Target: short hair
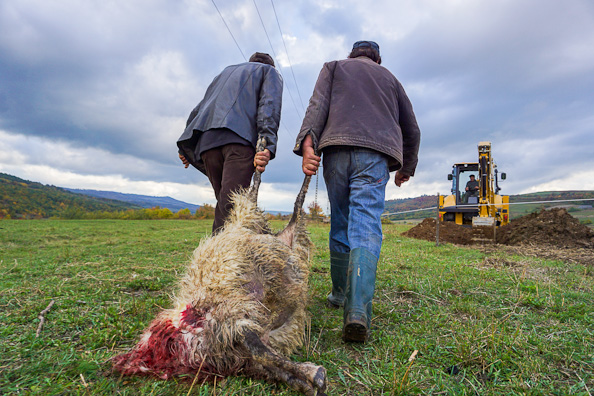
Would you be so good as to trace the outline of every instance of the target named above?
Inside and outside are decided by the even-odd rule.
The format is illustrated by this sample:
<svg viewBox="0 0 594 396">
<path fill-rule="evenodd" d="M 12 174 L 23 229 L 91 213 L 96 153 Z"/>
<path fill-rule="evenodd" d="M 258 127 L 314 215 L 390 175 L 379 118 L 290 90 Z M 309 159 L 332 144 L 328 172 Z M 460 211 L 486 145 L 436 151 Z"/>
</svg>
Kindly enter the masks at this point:
<svg viewBox="0 0 594 396">
<path fill-rule="evenodd" d="M 274 61 L 270 55 L 266 53 L 255 52 L 249 59 L 249 62 L 256 62 L 266 64 L 275 67 Z"/>
<path fill-rule="evenodd" d="M 360 47 L 358 48 L 354 48 L 348 56 L 348 58 L 354 58 L 358 57 L 363 56 L 367 57 L 371 59 L 375 62 L 379 64 L 381 64 L 381 57 L 379 54 L 379 52 L 374 49 L 370 47 Z"/>
</svg>

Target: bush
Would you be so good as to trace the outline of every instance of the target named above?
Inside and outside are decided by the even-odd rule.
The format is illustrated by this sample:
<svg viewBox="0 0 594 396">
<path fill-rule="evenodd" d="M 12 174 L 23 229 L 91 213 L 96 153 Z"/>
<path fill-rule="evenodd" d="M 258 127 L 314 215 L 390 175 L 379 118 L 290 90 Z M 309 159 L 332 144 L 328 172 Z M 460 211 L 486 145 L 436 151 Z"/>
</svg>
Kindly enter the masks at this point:
<svg viewBox="0 0 594 396">
<path fill-rule="evenodd" d="M 194 215 L 195 219 L 214 219 L 215 208 L 211 205 L 207 204 L 204 204 L 197 209 Z"/>
</svg>

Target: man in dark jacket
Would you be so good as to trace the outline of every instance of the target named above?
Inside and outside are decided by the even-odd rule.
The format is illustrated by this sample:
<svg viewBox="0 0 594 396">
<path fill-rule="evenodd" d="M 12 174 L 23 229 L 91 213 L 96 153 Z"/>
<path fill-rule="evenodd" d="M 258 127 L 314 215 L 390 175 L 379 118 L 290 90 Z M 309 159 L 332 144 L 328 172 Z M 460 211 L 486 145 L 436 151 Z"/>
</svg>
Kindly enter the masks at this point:
<svg viewBox="0 0 594 396">
<path fill-rule="evenodd" d="M 213 227 L 213 233 L 217 232 L 222 226 L 232 206 L 230 199 L 231 193 L 239 188 L 248 188 L 255 168 L 263 172 L 270 159 L 275 157 L 277 142 L 277 134 L 280 120 L 283 83 L 280 74 L 276 71 L 272 58 L 267 54 L 257 52 L 250 57 L 249 62 L 226 67 L 210 84 L 203 99 L 193 110 L 188 118 L 185 130 L 177 143 L 179 150 L 179 156 L 186 168 L 191 164 L 207 176 L 212 184 L 217 202 Z M 266 138 L 267 145 L 263 151 L 256 153 L 256 144 L 259 137 Z"/>
<path fill-rule="evenodd" d="M 465 189 L 467 198 L 468 197 L 473 196 L 478 196 L 479 188 L 479 182 L 475 179 L 475 175 L 470 174 L 469 179 L 470 179 L 467 183 Z"/>
<path fill-rule="evenodd" d="M 370 41 L 359 41 L 354 44 L 348 59 L 325 63 L 320 73 L 294 149 L 295 153 L 303 156 L 302 167 L 305 175 L 314 175 L 321 161 L 314 148 L 320 149 L 324 156 L 323 171 L 331 207 L 331 226 L 329 242 L 331 267 L 332 291 L 327 299 L 332 306 L 344 306 L 343 339 L 348 342 L 365 342 L 369 336 L 376 271 L 382 240 L 381 215 L 384 209 L 385 191 L 390 171 L 396 171 L 395 182 L 399 187 L 413 176 L 417 165 L 417 157 L 420 140 L 420 131 L 410 102 L 400 82 L 386 69 L 380 65 L 381 59 L 377 43 Z"/>
</svg>

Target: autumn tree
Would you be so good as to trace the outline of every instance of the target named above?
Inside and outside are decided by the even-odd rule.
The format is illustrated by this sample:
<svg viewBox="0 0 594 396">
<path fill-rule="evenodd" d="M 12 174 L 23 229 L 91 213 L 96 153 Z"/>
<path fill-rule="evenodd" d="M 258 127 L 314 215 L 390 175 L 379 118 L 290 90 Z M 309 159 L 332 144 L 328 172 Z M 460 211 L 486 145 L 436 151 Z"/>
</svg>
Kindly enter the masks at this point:
<svg viewBox="0 0 594 396">
<path fill-rule="evenodd" d="M 174 214 L 173 218 L 178 219 L 183 219 L 187 220 L 192 218 L 192 214 L 190 210 L 187 208 L 183 209 L 181 209 L 177 212 Z"/>
<path fill-rule="evenodd" d="M 214 219 L 215 209 L 212 205 L 208 204 L 203 204 L 203 205 L 199 207 L 196 211 L 194 215 L 197 219 Z"/>
<path fill-rule="evenodd" d="M 308 208 L 308 212 L 311 217 L 312 220 L 319 220 L 323 218 L 324 214 L 322 209 L 316 202 L 312 202 L 306 207 Z"/>
</svg>

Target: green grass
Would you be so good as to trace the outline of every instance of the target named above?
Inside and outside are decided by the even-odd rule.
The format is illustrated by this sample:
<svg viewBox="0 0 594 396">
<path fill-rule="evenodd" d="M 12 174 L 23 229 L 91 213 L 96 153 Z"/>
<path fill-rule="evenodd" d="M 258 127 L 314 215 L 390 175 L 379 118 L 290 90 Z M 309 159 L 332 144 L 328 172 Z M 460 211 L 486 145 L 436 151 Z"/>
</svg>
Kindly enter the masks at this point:
<svg viewBox="0 0 594 396">
<path fill-rule="evenodd" d="M 316 224 L 309 227 L 315 246 L 310 279 L 311 321 L 305 346 L 292 356 L 293 360 L 314 362 L 328 368 L 329 395 L 542 395 L 590 395 L 594 390 L 594 266 L 585 266 L 447 245 L 405 238 L 399 234 L 411 225 L 384 224 L 385 239 L 379 266 L 375 297 L 372 341 L 361 346 L 341 343 L 342 312 L 325 307 L 325 299 L 330 287 L 327 244 L 328 225 Z M 120 221 L 116 220 L 72 221 L 0 221 L 0 394 L 161 395 L 187 395 L 192 382 L 182 379 L 166 381 L 149 378 L 121 377 L 111 374 L 108 359 L 134 345 L 140 333 L 161 308 L 169 306 L 169 295 L 193 250 L 210 229 L 209 221 Z M 239 377 L 213 385 L 192 388 L 192 395 L 297 395 L 285 387 Z M 47 315 L 40 337 L 36 338 L 39 314 L 52 299 L 56 302 Z M 407 361 L 415 349 L 419 353 L 412 362 Z"/>
</svg>

